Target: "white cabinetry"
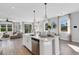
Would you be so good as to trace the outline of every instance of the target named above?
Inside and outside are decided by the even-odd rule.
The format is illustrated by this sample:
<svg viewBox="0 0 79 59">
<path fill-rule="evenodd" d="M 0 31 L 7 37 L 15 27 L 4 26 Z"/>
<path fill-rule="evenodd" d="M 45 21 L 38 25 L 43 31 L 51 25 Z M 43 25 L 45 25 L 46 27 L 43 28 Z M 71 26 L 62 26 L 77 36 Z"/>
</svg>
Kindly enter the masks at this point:
<svg viewBox="0 0 79 59">
<path fill-rule="evenodd" d="M 40 41 L 40 54 L 43 55 L 52 55 L 53 54 L 52 47 L 52 41 Z"/>
<path fill-rule="evenodd" d="M 46 38 L 41 37 L 37 36 L 39 37 L 35 36 L 32 36 L 24 34 L 23 37 L 23 45 L 27 47 L 31 52 L 35 54 L 46 55 L 52 55 L 53 53 L 53 52 L 57 55 L 61 54 L 60 53 L 59 42 L 59 36 L 51 37 L 44 37 Z M 53 43 L 54 41 L 54 45 Z M 54 52 L 53 50 L 54 48 Z M 32 39 L 31 40 L 31 38 L 32 38 Z M 38 52 L 39 52 L 39 53 L 38 54 Z"/>
<path fill-rule="evenodd" d="M 55 55 L 60 55 L 60 48 L 59 48 L 59 36 L 55 36 L 55 37 L 53 37 L 53 38 L 51 37 L 51 38 L 45 38 L 45 39 L 43 39 L 44 40 L 46 39 L 46 41 L 42 41 L 42 40 L 40 40 L 40 55 L 52 55 L 53 54 L 53 52 L 55 52 Z M 53 41 L 54 41 L 54 44 L 53 44 Z M 54 48 L 54 51 L 53 51 Z M 42 38 L 41 38 L 42 39 Z M 53 46 L 54 46 L 54 47 Z"/>
<path fill-rule="evenodd" d="M 29 49 L 31 52 L 32 50 L 32 45 L 31 36 L 24 34 L 23 37 L 23 45 Z"/>
</svg>

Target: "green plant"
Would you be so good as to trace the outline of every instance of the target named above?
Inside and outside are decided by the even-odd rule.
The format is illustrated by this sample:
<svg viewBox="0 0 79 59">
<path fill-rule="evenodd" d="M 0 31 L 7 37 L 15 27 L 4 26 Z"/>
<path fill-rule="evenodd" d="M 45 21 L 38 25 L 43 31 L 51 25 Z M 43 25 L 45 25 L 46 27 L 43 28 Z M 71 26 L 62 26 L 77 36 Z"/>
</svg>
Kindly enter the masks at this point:
<svg viewBox="0 0 79 59">
<path fill-rule="evenodd" d="M 45 30 L 51 29 L 51 25 L 47 23 L 45 25 Z"/>
<path fill-rule="evenodd" d="M 51 26 L 49 24 L 47 28 L 50 29 L 51 29 Z"/>
</svg>

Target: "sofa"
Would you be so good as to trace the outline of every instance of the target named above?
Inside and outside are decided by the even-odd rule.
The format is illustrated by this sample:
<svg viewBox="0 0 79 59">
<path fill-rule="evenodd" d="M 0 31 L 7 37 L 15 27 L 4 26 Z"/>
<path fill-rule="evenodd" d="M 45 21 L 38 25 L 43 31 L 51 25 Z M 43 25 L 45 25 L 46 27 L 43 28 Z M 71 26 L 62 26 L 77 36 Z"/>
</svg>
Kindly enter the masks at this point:
<svg viewBox="0 0 79 59">
<path fill-rule="evenodd" d="M 9 39 L 15 39 L 22 38 L 22 33 L 18 32 L 13 32 L 13 35 L 9 37 L 11 38 Z"/>
</svg>

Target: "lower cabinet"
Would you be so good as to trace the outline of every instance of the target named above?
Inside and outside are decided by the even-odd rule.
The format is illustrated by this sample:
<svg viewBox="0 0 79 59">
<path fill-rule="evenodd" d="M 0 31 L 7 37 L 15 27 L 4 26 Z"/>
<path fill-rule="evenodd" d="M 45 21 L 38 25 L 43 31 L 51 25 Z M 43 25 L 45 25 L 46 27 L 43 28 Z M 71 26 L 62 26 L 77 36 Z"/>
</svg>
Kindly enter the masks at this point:
<svg viewBox="0 0 79 59">
<path fill-rule="evenodd" d="M 23 45 L 29 49 L 31 52 L 32 50 L 32 44 L 31 37 L 27 35 L 24 35 L 23 38 Z"/>
<path fill-rule="evenodd" d="M 39 40 L 31 37 L 32 36 L 27 35 L 23 35 L 23 45 L 27 48 L 35 55 L 39 55 L 40 53 L 40 49 L 39 46 L 40 48 L 39 44 Z"/>
<path fill-rule="evenodd" d="M 48 41 L 40 41 L 40 55 L 52 55 L 53 53 L 53 49 L 52 51 L 53 46 L 51 45 L 53 45 L 52 40 Z"/>
<path fill-rule="evenodd" d="M 49 39 L 49 41 L 42 41 L 42 40 L 38 40 L 37 38 L 34 38 L 35 37 L 29 36 L 29 35 L 23 35 L 23 45 L 26 47 L 30 50 L 30 52 L 32 52 L 34 55 L 39 55 L 40 54 L 40 55 L 52 55 L 53 54 L 53 51 L 56 55 L 59 55 L 60 54 L 60 49 L 59 49 L 59 36 L 56 36 L 57 37 L 51 38 Z M 56 48 L 54 50 L 52 48 Z M 53 39 L 52 41 L 51 39 Z M 55 40 L 54 40 L 55 39 Z M 53 46 L 54 46 L 54 47 Z M 54 51 L 55 50 L 55 51 Z"/>
<path fill-rule="evenodd" d="M 31 37 L 29 36 L 27 36 L 27 47 L 31 52 L 32 50 L 32 44 Z"/>
</svg>

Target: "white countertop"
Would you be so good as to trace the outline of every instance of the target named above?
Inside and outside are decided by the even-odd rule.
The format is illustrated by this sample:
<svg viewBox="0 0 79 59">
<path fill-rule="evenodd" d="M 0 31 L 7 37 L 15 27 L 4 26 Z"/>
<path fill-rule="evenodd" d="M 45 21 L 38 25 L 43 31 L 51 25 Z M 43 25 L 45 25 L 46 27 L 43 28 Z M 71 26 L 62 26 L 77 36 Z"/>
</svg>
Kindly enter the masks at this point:
<svg viewBox="0 0 79 59">
<path fill-rule="evenodd" d="M 32 37 L 32 38 L 36 38 L 38 40 L 46 41 L 50 41 L 56 38 L 56 37 L 60 37 L 58 36 L 50 37 L 46 37 L 34 36 L 30 36 L 32 33 L 30 34 L 22 34 L 24 35 Z"/>
<path fill-rule="evenodd" d="M 50 37 L 46 37 L 34 36 L 30 36 L 33 38 L 37 38 L 35 39 L 46 41 L 50 41 L 56 38 L 56 37 L 60 37 L 58 36 Z"/>
</svg>

